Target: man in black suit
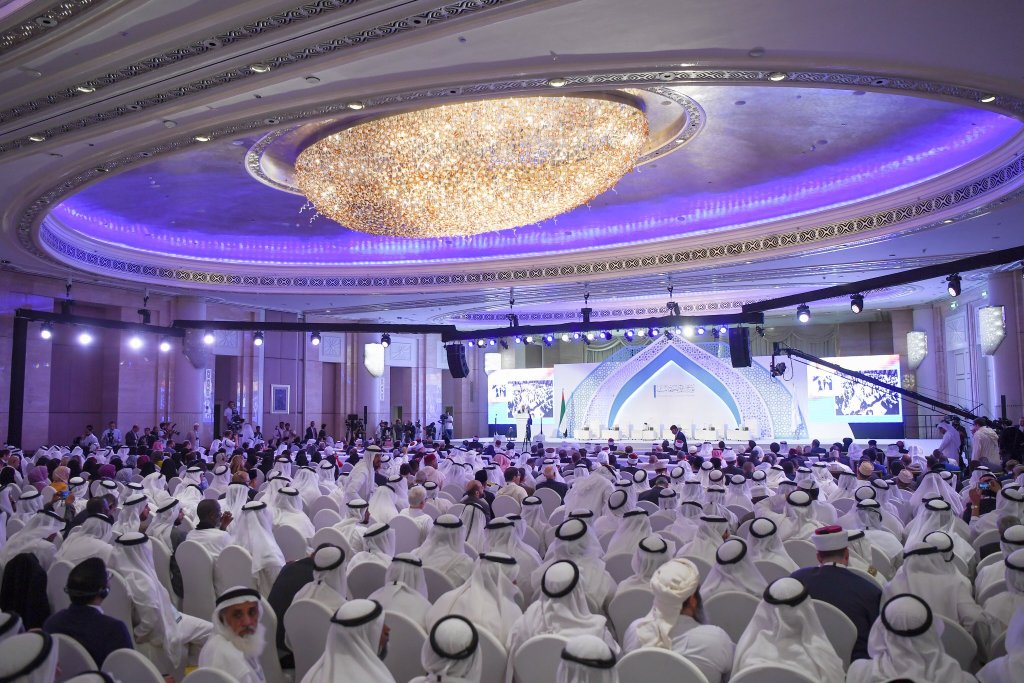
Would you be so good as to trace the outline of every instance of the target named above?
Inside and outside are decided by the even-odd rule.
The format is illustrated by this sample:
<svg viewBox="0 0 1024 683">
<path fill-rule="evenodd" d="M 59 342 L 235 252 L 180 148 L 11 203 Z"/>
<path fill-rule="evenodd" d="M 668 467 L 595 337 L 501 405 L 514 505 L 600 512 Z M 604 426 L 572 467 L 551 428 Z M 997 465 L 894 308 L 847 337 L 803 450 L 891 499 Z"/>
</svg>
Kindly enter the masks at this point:
<svg viewBox="0 0 1024 683">
<path fill-rule="evenodd" d="M 567 484 L 556 480 L 557 474 L 557 468 L 553 465 L 545 465 L 543 469 L 544 479 L 536 485 L 536 489 L 549 488 L 555 491 L 559 495 L 561 500 L 564 501 L 564 498 L 569 488 Z"/>
<path fill-rule="evenodd" d="M 882 594 L 880 587 L 875 583 L 849 570 L 848 532 L 836 524 L 817 529 L 812 539 L 816 548 L 819 566 L 799 569 L 791 575 L 805 585 L 811 597 L 833 605 L 842 611 L 857 628 L 857 636 L 852 653 L 852 660 L 869 658 L 867 647 L 869 632 L 879 613 Z"/>
<path fill-rule="evenodd" d="M 93 557 L 85 560 L 72 569 L 68 576 L 65 590 L 70 598 L 71 606 L 50 616 L 43 625 L 43 630 L 49 634 L 64 634 L 79 642 L 90 654 L 97 666 L 101 666 L 108 655 L 116 649 L 133 649 L 127 625 L 120 620 L 104 614 L 100 606 L 109 592 L 106 566 L 102 559 Z"/>
</svg>

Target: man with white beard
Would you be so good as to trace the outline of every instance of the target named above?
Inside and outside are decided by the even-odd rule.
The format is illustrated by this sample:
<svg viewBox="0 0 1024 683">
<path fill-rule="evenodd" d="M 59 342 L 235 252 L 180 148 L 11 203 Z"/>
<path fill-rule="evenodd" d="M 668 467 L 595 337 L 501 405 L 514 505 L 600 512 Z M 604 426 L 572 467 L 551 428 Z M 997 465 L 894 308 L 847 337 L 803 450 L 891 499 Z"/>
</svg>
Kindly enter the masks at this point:
<svg viewBox="0 0 1024 683">
<path fill-rule="evenodd" d="M 223 671 L 241 683 L 262 683 L 265 679 L 259 660 L 265 645 L 265 627 L 262 622 L 263 610 L 260 595 L 256 590 L 244 587 L 232 587 L 217 597 L 213 619 L 213 633 L 203 647 L 198 658 L 198 665 Z"/>
</svg>

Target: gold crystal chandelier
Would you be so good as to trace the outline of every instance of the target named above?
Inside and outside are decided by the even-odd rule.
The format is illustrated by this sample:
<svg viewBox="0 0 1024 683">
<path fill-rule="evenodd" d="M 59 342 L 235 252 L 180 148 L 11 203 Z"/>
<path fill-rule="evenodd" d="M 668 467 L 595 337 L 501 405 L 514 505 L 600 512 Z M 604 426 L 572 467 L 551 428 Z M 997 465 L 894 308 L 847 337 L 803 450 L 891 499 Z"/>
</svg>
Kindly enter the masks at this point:
<svg viewBox="0 0 1024 683">
<path fill-rule="evenodd" d="M 599 97 L 541 97 L 537 96 L 466 102 L 401 113 L 365 122 L 319 140 L 301 152 L 295 164 L 297 185 L 317 211 L 348 228 L 377 235 L 410 238 L 465 236 L 533 224 L 574 209 L 614 186 L 636 163 L 649 140 L 646 114 L 628 103 Z"/>
</svg>

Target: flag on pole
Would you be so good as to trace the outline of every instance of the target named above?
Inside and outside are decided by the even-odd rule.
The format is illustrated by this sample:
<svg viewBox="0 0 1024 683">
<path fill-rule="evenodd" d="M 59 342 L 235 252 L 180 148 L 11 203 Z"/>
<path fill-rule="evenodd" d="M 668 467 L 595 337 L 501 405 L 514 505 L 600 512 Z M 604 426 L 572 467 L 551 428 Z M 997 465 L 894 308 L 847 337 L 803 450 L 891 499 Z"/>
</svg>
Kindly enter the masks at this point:
<svg viewBox="0 0 1024 683">
<path fill-rule="evenodd" d="M 561 405 L 559 421 L 559 426 L 561 426 L 565 415 L 566 409 L 566 404 L 564 388 L 562 390 Z"/>
</svg>

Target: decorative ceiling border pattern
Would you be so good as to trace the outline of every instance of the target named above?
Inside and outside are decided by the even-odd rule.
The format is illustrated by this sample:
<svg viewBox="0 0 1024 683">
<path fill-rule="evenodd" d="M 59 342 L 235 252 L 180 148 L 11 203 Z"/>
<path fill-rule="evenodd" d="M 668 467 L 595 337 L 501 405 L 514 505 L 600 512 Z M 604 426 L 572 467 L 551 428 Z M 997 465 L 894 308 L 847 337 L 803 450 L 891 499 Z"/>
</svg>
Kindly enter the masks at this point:
<svg viewBox="0 0 1024 683">
<path fill-rule="evenodd" d="M 93 272 L 100 269 L 115 277 L 141 276 L 169 284 L 174 282 L 212 287 L 250 288 L 298 291 L 344 289 L 369 291 L 386 287 L 441 287 L 482 284 L 507 285 L 541 279 L 609 276 L 661 267 L 692 266 L 709 262 L 724 256 L 765 255 L 783 248 L 854 236 L 916 220 L 984 197 L 1020 179 L 1024 173 L 1024 157 L 1017 157 L 1014 161 L 975 180 L 928 198 L 859 217 L 811 228 L 763 236 L 759 238 L 648 256 L 522 269 L 397 277 L 280 275 L 226 273 L 160 266 L 123 260 L 87 251 L 65 240 L 44 224 L 39 236 L 43 244 L 57 254 Z M 36 201 L 23 215 L 19 227 L 19 235 L 31 240 L 31 228 L 40 214 L 75 184 L 70 180 Z M 977 216 L 1008 199 L 997 196 L 991 203 L 967 211 L 958 218 Z M 926 226 L 913 226 L 915 231 L 940 225 L 940 220 Z"/>
<path fill-rule="evenodd" d="M 313 44 L 260 60 L 271 71 L 302 62 L 306 62 L 370 43 L 491 9 L 533 1 L 529 0 L 459 0 L 411 16 L 377 25 L 357 32 Z M 154 94 L 56 126 L 33 131 L 30 135 L 41 135 L 49 139 L 104 123 L 172 101 L 176 101 L 226 85 L 262 75 L 243 65 Z M 193 56 L 194 43 L 125 67 L 89 82 L 101 86 L 124 80 L 126 74 L 132 76 Z M 263 33 L 312 17 L 301 7 L 222 33 L 236 40 Z M 0 143 L 0 155 L 35 143 L 27 136 Z M 343 3 L 349 7 L 355 0 L 318 0 L 312 7 L 319 7 L 321 14 Z M 65 89 L 44 98 L 48 102 L 79 94 Z M 9 110 L 31 110 L 33 102 Z M 203 52 L 211 48 L 200 43 Z"/>
<path fill-rule="evenodd" d="M 27 20 L 0 33 L 0 56 L 44 34 L 49 30 L 58 26 L 61 22 L 65 22 L 94 8 L 104 2 L 104 0 L 62 0 L 36 15 L 33 19 Z"/>
</svg>

